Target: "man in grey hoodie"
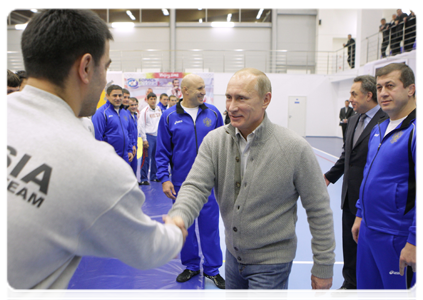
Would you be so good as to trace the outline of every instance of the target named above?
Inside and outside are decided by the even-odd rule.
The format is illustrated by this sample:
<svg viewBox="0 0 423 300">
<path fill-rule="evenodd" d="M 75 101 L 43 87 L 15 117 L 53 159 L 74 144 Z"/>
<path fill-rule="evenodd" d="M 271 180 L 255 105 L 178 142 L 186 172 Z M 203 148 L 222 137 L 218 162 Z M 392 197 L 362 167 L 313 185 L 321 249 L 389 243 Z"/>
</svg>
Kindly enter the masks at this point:
<svg viewBox="0 0 423 300">
<path fill-rule="evenodd" d="M 225 227 L 226 245 L 227 249 L 225 269 L 227 289 L 287 289 L 288 280 L 296 250 L 297 240 L 295 232 L 295 224 L 297 220 L 297 201 L 299 196 L 306 211 L 312 237 L 312 247 L 314 262 L 311 272 L 311 284 L 313 289 L 329 289 L 332 284 L 335 245 L 332 213 L 329 203 L 329 197 L 318 163 L 310 146 L 304 139 L 292 131 L 271 123 L 265 112 L 270 103 L 272 97 L 270 81 L 264 73 L 255 69 L 244 69 L 235 73 L 228 83 L 226 94 L 226 108 L 232 122 L 209 133 L 204 139 L 195 162 L 177 197 L 176 202 L 169 213 L 176 223 L 187 228 L 191 225 L 206 201 L 213 186 Z"/>
<path fill-rule="evenodd" d="M 140 269 L 155 268 L 168 262 L 180 252 L 187 231 L 176 227 L 169 217 L 163 217 L 165 225 L 153 220 L 142 212 L 142 208 L 145 198 L 129 165 L 118 156 L 111 145 L 95 140 L 78 118 L 93 115 L 102 91 L 106 85 L 106 73 L 111 61 L 109 55 L 109 42 L 112 36 L 106 24 L 93 12 L 84 10 L 46 10 L 32 18 L 22 35 L 22 51 L 28 78 L 27 85 L 23 91 L 8 96 L 7 113 L 8 118 L 7 161 L 8 182 L 7 187 L 7 252 L 8 282 L 11 287 L 18 289 L 66 289 L 70 280 L 83 256 L 92 256 L 116 258 L 128 265 Z"/>
</svg>

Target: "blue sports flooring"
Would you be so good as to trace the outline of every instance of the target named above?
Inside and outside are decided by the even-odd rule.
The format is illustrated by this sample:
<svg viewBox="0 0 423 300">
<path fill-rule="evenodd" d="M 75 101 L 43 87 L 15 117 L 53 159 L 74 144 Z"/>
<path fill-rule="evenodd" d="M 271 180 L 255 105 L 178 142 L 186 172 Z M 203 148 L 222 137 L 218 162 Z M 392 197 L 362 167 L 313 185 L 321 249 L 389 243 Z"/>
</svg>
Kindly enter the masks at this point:
<svg viewBox="0 0 423 300">
<path fill-rule="evenodd" d="M 203 277 L 202 273 L 185 283 L 176 283 L 176 277 L 185 269 L 178 256 L 164 266 L 150 270 L 139 270 L 128 266 L 116 259 L 91 257 L 83 257 L 81 262 L 69 284 L 69 289 L 188 289 L 217 289 L 212 281 Z M 311 289 L 310 271 L 312 266 L 311 237 L 305 212 L 299 201 L 298 210 L 298 219 L 296 230 L 298 241 L 297 251 L 289 280 L 289 289 Z M 335 237 L 337 246 L 335 251 L 336 257 L 332 289 L 338 289 L 343 284 L 342 269 L 343 264 L 342 249 L 342 229 L 340 201 L 342 182 L 342 177 L 337 183 L 328 187 L 334 219 Z M 168 212 L 173 202 L 162 193 L 161 183 L 151 182 L 150 186 L 140 186 L 146 196 L 146 200 L 141 209 L 153 219 L 162 222 L 161 217 Z M 342 152 L 342 139 L 336 138 L 313 138 L 306 138 L 313 148 L 322 170 L 322 174 L 330 169 Z M 224 229 L 222 220 L 220 220 L 220 237 L 223 256 L 225 256 L 226 247 L 224 241 Z M 225 279 L 224 263 L 220 269 L 220 273 Z"/>
</svg>

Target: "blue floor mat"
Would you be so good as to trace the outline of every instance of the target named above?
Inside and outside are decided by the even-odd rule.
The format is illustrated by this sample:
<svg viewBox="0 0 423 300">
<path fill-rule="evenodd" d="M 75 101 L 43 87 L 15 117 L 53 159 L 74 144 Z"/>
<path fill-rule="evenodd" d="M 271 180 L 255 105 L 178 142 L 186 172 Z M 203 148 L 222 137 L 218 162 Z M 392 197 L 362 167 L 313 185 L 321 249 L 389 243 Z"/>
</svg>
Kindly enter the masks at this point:
<svg viewBox="0 0 423 300">
<path fill-rule="evenodd" d="M 186 268 L 182 265 L 178 254 L 178 256 L 163 266 L 154 269 L 146 270 L 139 270 L 131 267 L 116 259 L 109 258 L 89 257 L 83 257 L 68 286 L 69 289 L 204 289 L 204 278 L 201 271 L 199 275 L 184 283 L 180 283 L 176 282 L 176 277 Z M 151 182 L 150 186 L 140 186 L 146 196 L 146 200 L 142 208 L 143 212 L 155 220 L 162 223 L 162 215 L 166 214 L 170 209 L 172 205 L 172 201 L 166 197 L 162 191 L 162 187 L 161 183 Z"/>
</svg>

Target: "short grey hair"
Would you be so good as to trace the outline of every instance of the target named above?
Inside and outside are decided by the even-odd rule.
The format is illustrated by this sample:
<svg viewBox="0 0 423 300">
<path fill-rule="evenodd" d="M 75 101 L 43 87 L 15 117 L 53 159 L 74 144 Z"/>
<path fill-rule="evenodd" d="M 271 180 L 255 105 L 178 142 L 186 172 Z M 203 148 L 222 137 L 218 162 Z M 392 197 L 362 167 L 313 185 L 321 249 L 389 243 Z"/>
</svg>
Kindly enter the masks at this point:
<svg viewBox="0 0 423 300">
<path fill-rule="evenodd" d="M 261 98 L 265 96 L 265 94 L 272 91 L 271 83 L 269 79 L 265 73 L 257 69 L 253 68 L 245 68 L 236 72 L 233 76 L 239 75 L 243 73 L 248 73 L 256 76 L 257 80 L 256 85 L 255 87 L 258 92 L 258 93 Z"/>
<path fill-rule="evenodd" d="M 372 99 L 376 104 L 377 102 L 377 97 L 376 84 L 376 80 L 374 76 L 368 75 L 362 75 L 355 78 L 354 77 L 354 82 L 361 82 L 361 87 L 360 89 L 363 94 L 370 92 L 372 93 Z"/>
</svg>

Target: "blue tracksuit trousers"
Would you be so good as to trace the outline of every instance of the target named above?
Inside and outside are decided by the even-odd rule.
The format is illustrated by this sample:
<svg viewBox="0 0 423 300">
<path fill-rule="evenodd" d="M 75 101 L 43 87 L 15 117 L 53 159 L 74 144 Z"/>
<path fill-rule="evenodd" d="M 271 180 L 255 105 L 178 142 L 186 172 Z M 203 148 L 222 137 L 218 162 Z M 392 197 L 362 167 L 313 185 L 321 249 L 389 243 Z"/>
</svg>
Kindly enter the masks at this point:
<svg viewBox="0 0 423 300">
<path fill-rule="evenodd" d="M 157 179 L 156 174 L 157 171 L 156 162 L 155 156 L 156 152 L 156 144 L 157 136 L 154 136 L 147 134 L 147 140 L 149 145 L 148 152 L 148 157 L 145 158 L 144 164 L 141 170 L 141 181 L 148 181 L 148 172 L 151 164 L 150 176 L 150 180 L 154 180 Z"/>
<path fill-rule="evenodd" d="M 181 262 L 188 269 L 194 271 L 200 270 L 200 264 L 201 258 L 199 254 L 199 249 L 198 240 L 195 228 L 195 224 L 198 224 L 200 244 L 204 259 L 203 266 L 203 270 L 207 275 L 214 276 L 218 274 L 223 261 L 220 245 L 219 226 L 219 207 L 214 195 L 214 189 L 208 199 L 208 202 L 203 207 L 198 217 L 195 222 L 188 230 L 188 235 L 185 243 L 181 251 Z M 175 191 L 178 195 L 181 186 L 175 186 Z"/>
<path fill-rule="evenodd" d="M 404 271 L 404 277 L 399 274 L 399 259 L 401 251 L 404 247 L 407 241 L 408 236 L 396 236 L 368 228 L 362 220 L 360 228 L 357 248 L 357 289 L 407 289 L 407 276 L 412 277 L 410 286 L 414 286 L 416 274 L 407 270 Z"/>
</svg>

